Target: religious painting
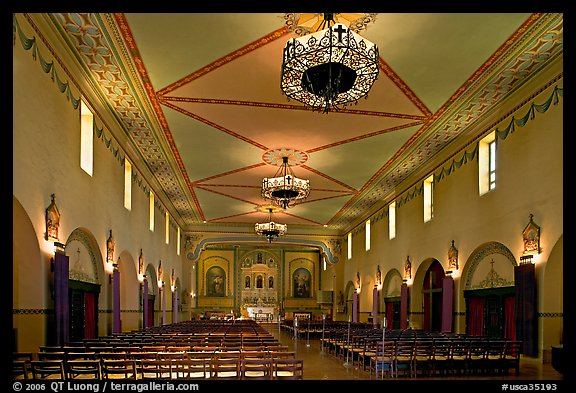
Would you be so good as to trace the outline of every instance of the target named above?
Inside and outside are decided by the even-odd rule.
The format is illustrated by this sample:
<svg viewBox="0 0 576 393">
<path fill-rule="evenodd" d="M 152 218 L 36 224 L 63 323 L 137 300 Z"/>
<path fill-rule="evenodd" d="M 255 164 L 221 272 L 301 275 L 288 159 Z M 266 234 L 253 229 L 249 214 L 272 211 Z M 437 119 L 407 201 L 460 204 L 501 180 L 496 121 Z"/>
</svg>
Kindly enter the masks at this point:
<svg viewBox="0 0 576 393">
<path fill-rule="evenodd" d="M 309 270 L 305 268 L 299 268 L 294 271 L 293 276 L 293 297 L 298 298 L 309 298 L 311 294 L 310 292 L 311 282 L 311 274 Z"/>
<path fill-rule="evenodd" d="M 207 270 L 206 276 L 207 296 L 211 296 L 222 297 L 226 295 L 226 273 L 220 266 L 214 266 Z"/>
</svg>

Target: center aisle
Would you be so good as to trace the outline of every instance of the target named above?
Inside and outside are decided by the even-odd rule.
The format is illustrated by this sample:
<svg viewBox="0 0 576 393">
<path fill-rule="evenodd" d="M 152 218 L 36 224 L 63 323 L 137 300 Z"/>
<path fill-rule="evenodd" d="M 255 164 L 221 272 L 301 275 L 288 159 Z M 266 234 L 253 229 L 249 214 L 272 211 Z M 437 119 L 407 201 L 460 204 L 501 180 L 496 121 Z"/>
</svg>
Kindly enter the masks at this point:
<svg viewBox="0 0 576 393">
<path fill-rule="evenodd" d="M 352 367 L 344 367 L 345 360 L 336 357 L 332 354 L 325 353 L 321 353 L 320 341 L 318 338 L 310 339 L 300 337 L 296 340 L 293 335 L 284 330 L 279 330 L 278 324 L 272 323 L 267 324 L 260 324 L 265 328 L 284 345 L 288 346 L 290 351 L 296 351 L 296 357 L 304 360 L 304 380 L 370 380 L 368 371 L 363 371 L 356 366 Z"/>
</svg>

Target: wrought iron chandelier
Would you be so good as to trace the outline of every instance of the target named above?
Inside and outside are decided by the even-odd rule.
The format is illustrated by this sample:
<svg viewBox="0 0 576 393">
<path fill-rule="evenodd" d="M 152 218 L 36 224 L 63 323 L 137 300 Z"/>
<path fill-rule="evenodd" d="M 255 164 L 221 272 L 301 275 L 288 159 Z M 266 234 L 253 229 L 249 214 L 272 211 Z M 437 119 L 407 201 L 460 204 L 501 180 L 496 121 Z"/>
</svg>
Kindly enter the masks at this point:
<svg viewBox="0 0 576 393">
<path fill-rule="evenodd" d="M 288 156 L 282 156 L 282 164 L 276 173 L 273 178 L 264 178 L 262 182 L 261 196 L 271 201 L 275 205 L 286 209 L 299 203 L 309 196 L 310 190 L 309 180 L 300 179 L 296 177 L 288 163 Z"/>
<path fill-rule="evenodd" d="M 266 237 L 270 244 L 274 238 L 285 235 L 287 231 L 287 224 L 282 224 L 276 223 L 272 221 L 272 217 L 273 207 L 269 207 L 268 210 L 269 214 L 268 218 L 268 222 L 264 223 L 255 223 L 255 230 L 256 234 Z"/>
<path fill-rule="evenodd" d="M 286 44 L 283 53 L 283 59 L 281 77 L 281 90 L 288 98 L 297 100 L 316 111 L 327 113 L 331 110 L 339 110 L 367 95 L 378 76 L 379 70 L 379 53 L 376 45 L 363 38 L 343 24 L 334 22 L 334 14 L 324 13 L 323 21 L 318 28 L 322 30 L 289 40 Z"/>
</svg>

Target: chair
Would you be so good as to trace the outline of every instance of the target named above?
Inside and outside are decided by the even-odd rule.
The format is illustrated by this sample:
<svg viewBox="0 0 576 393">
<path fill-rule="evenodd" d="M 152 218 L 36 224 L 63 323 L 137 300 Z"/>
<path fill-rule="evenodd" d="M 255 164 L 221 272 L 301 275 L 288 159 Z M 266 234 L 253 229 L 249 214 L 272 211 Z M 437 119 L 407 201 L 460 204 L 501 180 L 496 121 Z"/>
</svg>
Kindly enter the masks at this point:
<svg viewBox="0 0 576 393">
<path fill-rule="evenodd" d="M 450 365 L 452 349 L 452 344 L 451 340 L 445 339 L 438 339 L 434 341 L 432 369 L 432 375 L 445 375 L 448 371 Z"/>
<path fill-rule="evenodd" d="M 498 374 L 503 372 L 503 362 L 506 340 L 490 340 L 487 345 L 486 356 L 486 372 L 489 374 Z"/>
<path fill-rule="evenodd" d="M 101 367 L 100 360 L 96 359 L 73 359 L 71 360 L 66 360 L 64 363 L 65 374 L 67 379 L 87 378 L 101 380 Z"/>
<path fill-rule="evenodd" d="M 243 358 L 241 361 L 241 378 L 244 380 L 272 380 L 272 359 L 268 358 Z"/>
<path fill-rule="evenodd" d="M 142 379 L 172 379 L 172 360 L 169 358 L 162 359 L 141 359 L 140 364 L 139 372 Z"/>
<path fill-rule="evenodd" d="M 228 379 L 240 379 L 241 375 L 240 368 L 240 357 L 225 357 L 215 356 L 210 363 L 210 378 L 223 380 Z"/>
<path fill-rule="evenodd" d="M 483 340 L 471 340 L 469 346 L 468 354 L 468 358 L 466 364 L 466 374 L 482 374 L 486 373 L 487 369 L 487 341 Z"/>
<path fill-rule="evenodd" d="M 15 379 L 28 379 L 29 377 L 29 362 L 28 362 L 24 360 L 13 360 L 12 375 L 14 380 Z"/>
<path fill-rule="evenodd" d="M 137 379 L 136 362 L 130 359 L 102 359 L 101 363 L 102 371 L 102 379 L 116 379 L 120 378 L 125 379 Z"/>
<path fill-rule="evenodd" d="M 395 367 L 396 345 L 396 341 L 391 340 L 389 341 L 385 341 L 383 346 L 382 341 L 378 341 L 376 346 L 374 355 L 369 355 L 370 362 L 369 373 L 370 378 L 372 378 L 372 371 L 375 370 L 375 378 L 379 379 L 379 372 L 383 373 L 381 379 L 383 379 L 386 371 L 391 377 L 395 377 Z"/>
<path fill-rule="evenodd" d="M 278 358 L 276 359 L 272 359 L 272 378 L 276 380 L 299 380 L 303 379 L 303 359 L 282 359 Z"/>
<path fill-rule="evenodd" d="M 295 359 L 296 357 L 296 352 L 294 351 L 267 351 L 268 357 L 272 359 Z"/>
<path fill-rule="evenodd" d="M 46 351 L 41 351 L 37 353 L 37 359 L 40 360 L 59 360 L 63 361 L 67 358 L 65 352 L 61 351 L 52 351 L 44 352 Z"/>
<path fill-rule="evenodd" d="M 452 342 L 452 349 L 450 358 L 449 363 L 449 370 L 457 374 L 464 374 L 466 371 L 466 366 L 468 361 L 470 340 L 462 339 L 457 339 Z"/>
<path fill-rule="evenodd" d="M 165 352 L 158 352 L 157 355 L 157 359 L 164 360 L 172 360 L 183 359 L 187 357 L 187 352 L 183 351 L 179 352 L 173 351 L 169 351 Z"/>
<path fill-rule="evenodd" d="M 516 375 L 520 375 L 520 356 L 522 349 L 522 345 L 521 341 L 507 341 L 505 347 L 504 353 L 502 359 L 502 369 L 505 374 L 508 374 L 510 369 L 514 369 Z"/>
<path fill-rule="evenodd" d="M 210 374 L 210 367 L 211 357 L 187 357 L 189 358 L 178 359 L 172 361 L 172 370 L 176 378 L 181 379 L 204 379 L 209 378 Z"/>
<path fill-rule="evenodd" d="M 414 353 L 415 341 L 411 340 L 400 339 L 396 343 L 396 351 L 394 363 L 396 378 L 401 370 L 404 372 L 404 375 L 408 374 L 408 376 L 413 377 L 415 376 L 414 369 Z"/>
<path fill-rule="evenodd" d="M 30 365 L 33 379 L 52 379 L 65 380 L 65 374 L 63 365 L 65 361 L 61 360 L 33 360 Z"/>
<path fill-rule="evenodd" d="M 362 366 L 362 370 L 366 370 L 366 366 L 369 361 L 371 356 L 375 356 L 377 349 L 378 339 L 373 337 L 369 337 L 364 340 L 364 346 L 362 352 L 358 352 L 358 364 Z"/>
<path fill-rule="evenodd" d="M 413 372 L 415 377 L 417 377 L 419 372 L 427 376 L 431 376 L 433 370 L 433 366 L 434 346 L 433 341 L 428 339 L 420 339 L 415 342 L 413 365 L 414 364 Z"/>
</svg>

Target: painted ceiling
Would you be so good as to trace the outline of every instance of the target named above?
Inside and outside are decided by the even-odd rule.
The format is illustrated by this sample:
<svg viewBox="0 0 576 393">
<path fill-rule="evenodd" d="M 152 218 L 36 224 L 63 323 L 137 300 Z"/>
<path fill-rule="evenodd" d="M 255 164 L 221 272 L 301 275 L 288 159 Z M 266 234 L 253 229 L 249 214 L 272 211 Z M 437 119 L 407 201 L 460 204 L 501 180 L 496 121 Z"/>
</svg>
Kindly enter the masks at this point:
<svg viewBox="0 0 576 393">
<path fill-rule="evenodd" d="M 367 98 L 343 110 L 324 114 L 307 110 L 300 102 L 288 101 L 279 88 L 283 48 L 288 39 L 298 36 L 287 26 L 287 19 L 304 15 L 260 13 L 249 14 L 217 13 L 149 13 L 97 14 L 49 14 L 48 19 L 113 112 L 139 157 L 136 165 L 144 165 L 161 191 L 159 197 L 183 230 L 252 231 L 255 223 L 268 220 L 260 190 L 262 179 L 275 175 L 281 155 L 289 154 L 295 176 L 310 180 L 311 192 L 305 202 L 274 215 L 274 221 L 288 224 L 290 232 L 343 234 L 368 216 L 369 211 L 395 196 L 403 182 L 459 137 L 467 134 L 485 115 L 542 69 L 562 48 L 549 32 L 562 31 L 562 14 L 490 13 L 390 13 L 372 14 L 358 34 L 379 46 L 380 73 Z"/>
</svg>

